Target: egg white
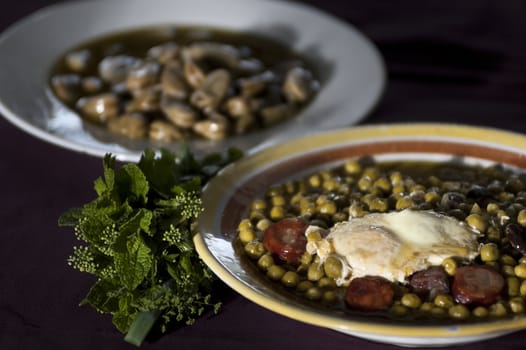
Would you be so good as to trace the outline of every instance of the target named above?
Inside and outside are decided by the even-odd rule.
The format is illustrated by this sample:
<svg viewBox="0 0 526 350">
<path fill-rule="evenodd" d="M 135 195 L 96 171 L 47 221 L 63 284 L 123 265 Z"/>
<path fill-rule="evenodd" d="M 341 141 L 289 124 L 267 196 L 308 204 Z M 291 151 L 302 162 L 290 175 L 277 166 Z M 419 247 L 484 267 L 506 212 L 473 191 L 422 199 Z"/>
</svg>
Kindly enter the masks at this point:
<svg viewBox="0 0 526 350">
<path fill-rule="evenodd" d="M 454 218 L 431 211 L 415 211 L 407 209 L 399 212 L 381 213 L 373 213 L 360 218 L 354 218 L 345 222 L 338 223 L 332 227 L 325 238 L 315 241 L 310 241 L 307 245 L 307 251 L 312 254 L 316 253 L 323 262 L 329 255 L 338 258 L 342 263 L 342 272 L 340 278 L 336 282 L 340 285 L 344 285 L 354 278 L 370 275 L 383 277 L 391 281 L 404 283 L 409 275 L 417 271 L 425 269 L 430 266 L 441 264 L 444 259 L 454 257 L 470 260 L 474 259 L 479 253 L 478 233 L 472 230 L 468 226 Z M 305 235 L 320 228 L 309 227 Z"/>
</svg>

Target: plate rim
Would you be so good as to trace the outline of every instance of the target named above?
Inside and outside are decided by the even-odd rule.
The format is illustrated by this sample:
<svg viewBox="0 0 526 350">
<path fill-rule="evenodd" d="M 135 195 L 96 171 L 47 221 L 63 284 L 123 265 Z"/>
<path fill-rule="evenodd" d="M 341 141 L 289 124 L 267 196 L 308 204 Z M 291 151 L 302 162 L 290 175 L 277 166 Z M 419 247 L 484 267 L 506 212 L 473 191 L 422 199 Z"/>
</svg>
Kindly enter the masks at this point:
<svg viewBox="0 0 526 350">
<path fill-rule="evenodd" d="M 386 65 L 380 52 L 374 42 L 355 26 L 332 14 L 308 4 L 296 2 L 285 2 L 278 0 L 222 0 L 224 4 L 248 3 L 269 4 L 274 7 L 286 9 L 300 13 L 304 12 L 337 27 L 359 43 L 372 58 L 371 69 L 375 71 L 377 76 L 368 102 L 362 106 L 360 111 L 355 113 L 350 120 L 344 111 L 339 110 L 335 113 L 337 120 L 326 128 L 340 127 L 344 124 L 352 125 L 359 122 L 369 115 L 378 104 L 385 92 L 387 81 L 387 72 Z M 43 127 L 34 123 L 33 118 L 23 116 L 16 106 L 7 101 L 0 90 L 0 113 L 5 119 L 18 128 L 39 139 L 63 148 L 99 157 L 103 157 L 111 148 L 118 160 L 137 162 L 144 149 L 133 150 L 122 145 L 111 142 L 100 141 L 91 137 L 89 141 L 71 139 L 52 130 L 48 127 Z M 78 0 L 72 2 L 52 4 L 41 8 L 18 20 L 6 28 L 0 35 L 0 47 L 19 36 L 21 31 L 51 17 L 61 18 L 65 12 L 84 7 L 104 9 L 109 4 L 125 3 L 135 7 L 140 5 L 141 0 L 111 0 L 101 1 Z M 269 144 L 266 139 L 278 140 L 287 136 L 282 133 L 275 135 L 263 131 L 258 143 L 252 143 L 251 148 Z M 191 0 L 183 0 L 172 6 L 184 6 L 194 1 Z M 305 113 L 312 107 L 318 107 L 316 99 L 307 106 Z M 227 148 L 231 143 L 228 139 L 224 144 L 216 143 L 219 147 Z M 155 3 L 166 4 L 168 0 L 154 0 Z M 294 123 L 290 125 L 305 128 L 305 125 Z M 119 29 L 133 29 L 134 27 L 127 26 Z M 172 24 L 177 25 L 178 18 Z M 144 25 L 137 25 L 138 29 Z M 319 107 L 326 107 L 325 103 Z M 61 52 L 56 52 L 57 57 Z M 84 134 L 89 132 L 83 130 Z M 161 147 L 153 146 L 157 149 Z M 170 147 L 175 145 L 166 145 Z M 303 111 L 300 115 L 304 115 Z"/>
</svg>

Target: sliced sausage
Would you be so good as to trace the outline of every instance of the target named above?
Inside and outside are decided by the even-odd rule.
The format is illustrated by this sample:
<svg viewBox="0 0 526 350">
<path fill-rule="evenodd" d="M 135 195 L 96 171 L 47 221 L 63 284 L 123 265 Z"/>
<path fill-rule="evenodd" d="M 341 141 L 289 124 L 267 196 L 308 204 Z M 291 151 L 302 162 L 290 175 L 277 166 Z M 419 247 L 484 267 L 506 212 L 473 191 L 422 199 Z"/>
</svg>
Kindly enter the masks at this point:
<svg viewBox="0 0 526 350">
<path fill-rule="evenodd" d="M 263 243 L 266 249 L 275 257 L 288 263 L 298 263 L 302 255 L 305 253 L 307 241 L 305 236 L 305 232 L 307 228 L 307 224 L 302 219 L 287 218 L 272 224 L 264 231 Z"/>
<path fill-rule="evenodd" d="M 440 266 L 433 266 L 426 269 L 415 273 L 409 278 L 409 283 L 413 291 L 418 294 L 423 295 L 432 299 L 438 294 L 448 294 L 450 290 L 450 285 L 448 276 L 444 269 Z"/>
<path fill-rule="evenodd" d="M 394 289 L 391 282 L 381 277 L 373 276 L 357 277 L 351 281 L 346 291 L 345 299 L 346 303 L 351 309 L 363 311 L 380 311 L 385 310 L 392 305 L 394 296 Z"/>
<path fill-rule="evenodd" d="M 496 270 L 489 266 L 466 266 L 458 268 L 455 273 L 452 288 L 452 294 L 457 302 L 462 304 L 485 305 L 489 305 L 497 301 L 498 298 L 503 290 L 505 283 L 503 276 Z"/>
<path fill-rule="evenodd" d="M 526 254 L 526 230 L 521 225 L 514 223 L 510 223 L 505 226 L 504 231 L 508 239 L 511 246 L 518 251 L 524 255 Z"/>
</svg>

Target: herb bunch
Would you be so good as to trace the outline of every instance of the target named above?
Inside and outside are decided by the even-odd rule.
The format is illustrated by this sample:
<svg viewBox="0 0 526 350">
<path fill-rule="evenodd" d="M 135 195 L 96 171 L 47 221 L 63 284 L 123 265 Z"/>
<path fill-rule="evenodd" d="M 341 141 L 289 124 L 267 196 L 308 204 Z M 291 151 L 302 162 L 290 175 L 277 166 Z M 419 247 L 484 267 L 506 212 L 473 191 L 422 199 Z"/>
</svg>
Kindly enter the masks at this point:
<svg viewBox="0 0 526 350">
<path fill-rule="evenodd" d="M 171 322 L 191 324 L 207 309 L 218 310 L 220 303 L 212 298 L 212 287 L 215 277 L 205 264 L 200 260 L 193 243 L 193 224 L 202 210 L 200 194 L 202 187 L 219 169 L 241 157 L 241 151 L 231 149 L 225 157 L 215 153 L 197 161 L 187 148 L 183 148 L 180 156 L 163 149 L 157 157 L 153 151 L 145 150 L 138 163 L 128 163 L 116 169 L 116 159 L 108 153 L 103 160 L 103 176 L 94 181 L 97 198 L 79 208 L 72 208 L 59 217 L 59 226 L 72 226 L 80 245 L 75 246 L 67 264 L 78 270 L 94 275 L 98 278 L 81 303 L 90 305 L 100 312 L 111 314 L 113 323 L 118 330 L 127 334 L 124 340 L 139 346 L 154 324 L 164 333 Z"/>
</svg>

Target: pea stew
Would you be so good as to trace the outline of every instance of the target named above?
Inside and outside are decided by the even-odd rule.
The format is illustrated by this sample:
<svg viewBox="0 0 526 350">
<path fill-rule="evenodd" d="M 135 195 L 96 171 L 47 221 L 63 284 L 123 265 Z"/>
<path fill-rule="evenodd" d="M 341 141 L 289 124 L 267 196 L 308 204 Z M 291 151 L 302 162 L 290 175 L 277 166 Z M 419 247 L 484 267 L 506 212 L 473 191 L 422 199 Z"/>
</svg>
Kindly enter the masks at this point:
<svg viewBox="0 0 526 350">
<path fill-rule="evenodd" d="M 444 322 L 468 321 L 473 322 L 519 315 L 525 313 L 526 282 L 526 177 L 514 170 L 498 165 L 487 166 L 466 164 L 459 162 L 440 163 L 415 161 L 383 162 L 363 158 L 350 160 L 329 169 L 323 169 L 302 177 L 274 185 L 252 201 L 246 215 L 238 224 L 238 235 L 236 243 L 253 266 L 270 283 L 304 302 L 340 312 L 365 314 L 403 321 Z M 367 216 L 372 213 L 384 213 L 404 210 L 421 211 L 433 211 L 456 219 L 478 234 L 479 252 L 474 260 L 466 261 L 453 256 L 444 259 L 440 264 L 414 273 L 403 283 L 393 282 L 374 276 L 353 279 L 348 285 L 337 285 L 336 280 L 341 268 L 337 260 L 329 258 L 322 261 L 318 255 L 307 252 L 304 247 L 308 242 L 324 239 L 318 235 L 305 234 L 308 226 L 315 226 L 327 229 L 338 223 Z M 277 254 L 273 247 L 284 241 L 294 244 L 281 251 L 286 254 Z M 489 287 L 469 284 L 471 279 L 479 279 L 489 283 Z M 370 305 L 355 299 L 364 295 L 375 302 Z M 280 229 L 287 234 L 281 237 L 275 232 Z"/>
</svg>

